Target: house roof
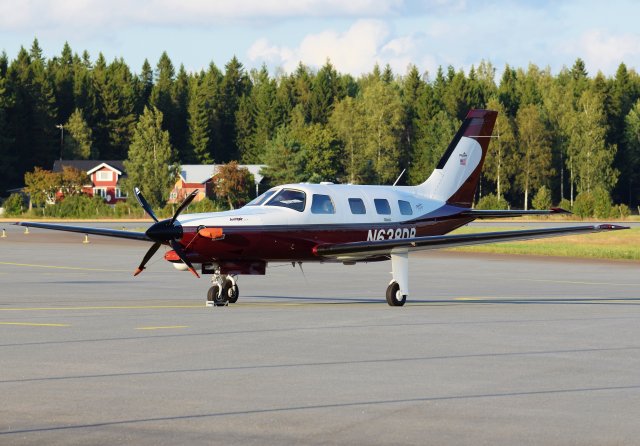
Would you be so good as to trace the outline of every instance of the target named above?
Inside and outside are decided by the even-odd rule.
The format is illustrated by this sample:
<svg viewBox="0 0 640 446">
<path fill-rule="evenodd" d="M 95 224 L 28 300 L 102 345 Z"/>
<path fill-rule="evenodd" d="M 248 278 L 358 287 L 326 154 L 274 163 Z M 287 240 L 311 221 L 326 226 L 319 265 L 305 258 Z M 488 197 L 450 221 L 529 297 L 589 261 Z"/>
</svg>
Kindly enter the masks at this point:
<svg viewBox="0 0 640 446">
<path fill-rule="evenodd" d="M 212 176 L 216 173 L 220 165 L 221 164 L 201 165 L 184 164 L 180 168 L 180 178 L 186 183 L 196 183 L 203 184 L 210 180 Z M 241 168 L 247 168 L 254 177 L 255 184 L 262 182 L 263 177 L 260 173 L 261 169 L 265 167 L 265 165 L 259 165 L 237 165 Z"/>
<path fill-rule="evenodd" d="M 125 175 L 126 175 L 124 165 L 122 160 L 54 160 L 53 171 L 56 172 L 60 172 L 63 170 L 63 166 L 73 167 L 82 171 L 89 173 L 99 169 L 100 168 L 105 166 Z"/>
</svg>

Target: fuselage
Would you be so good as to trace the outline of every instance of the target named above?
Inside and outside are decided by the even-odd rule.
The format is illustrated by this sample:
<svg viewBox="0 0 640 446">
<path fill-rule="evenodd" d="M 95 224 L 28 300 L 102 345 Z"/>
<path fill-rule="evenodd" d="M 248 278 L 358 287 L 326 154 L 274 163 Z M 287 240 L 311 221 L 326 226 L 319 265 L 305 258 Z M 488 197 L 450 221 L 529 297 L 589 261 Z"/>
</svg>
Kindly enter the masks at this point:
<svg viewBox="0 0 640 446">
<path fill-rule="evenodd" d="M 183 234 L 181 241 L 190 260 L 195 263 L 221 262 L 242 259 L 249 261 L 324 261 L 313 252 L 315 247 L 324 244 L 407 238 L 429 235 L 441 235 L 469 222 L 472 218 L 459 216 L 461 209 L 421 195 L 418 188 L 409 186 L 374 186 L 319 184 L 288 184 L 273 188 L 242 208 L 224 212 L 182 215 L 178 218 Z M 204 228 L 220 228 L 225 238 L 214 240 L 200 236 L 199 231 Z"/>
</svg>

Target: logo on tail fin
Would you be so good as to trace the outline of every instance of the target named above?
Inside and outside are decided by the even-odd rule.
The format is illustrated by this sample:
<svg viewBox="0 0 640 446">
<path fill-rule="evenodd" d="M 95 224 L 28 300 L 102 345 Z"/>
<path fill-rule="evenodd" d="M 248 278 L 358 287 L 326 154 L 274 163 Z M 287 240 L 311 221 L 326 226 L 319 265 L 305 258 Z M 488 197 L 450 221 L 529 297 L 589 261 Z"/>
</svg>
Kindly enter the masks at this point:
<svg viewBox="0 0 640 446">
<path fill-rule="evenodd" d="M 466 152 L 464 152 L 459 155 L 460 166 L 466 166 L 467 162 L 467 156 Z"/>
</svg>

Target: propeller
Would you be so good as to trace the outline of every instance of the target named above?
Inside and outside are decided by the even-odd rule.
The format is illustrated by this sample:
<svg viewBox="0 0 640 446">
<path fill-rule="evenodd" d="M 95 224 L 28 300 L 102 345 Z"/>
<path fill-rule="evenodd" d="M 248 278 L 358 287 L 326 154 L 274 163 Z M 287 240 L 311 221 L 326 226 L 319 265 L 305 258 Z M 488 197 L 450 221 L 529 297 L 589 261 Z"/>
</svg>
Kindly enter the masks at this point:
<svg viewBox="0 0 640 446">
<path fill-rule="evenodd" d="M 139 203 L 145 211 L 155 222 L 146 232 L 146 235 L 155 242 L 148 250 L 134 274 L 135 277 L 144 270 L 148 262 L 158 250 L 162 244 L 168 243 L 182 261 L 196 277 L 200 277 L 191 263 L 186 257 L 184 250 L 178 241 L 182 236 L 182 227 L 174 224 L 177 218 L 181 213 L 193 200 L 198 193 L 198 189 L 189 194 L 177 209 L 172 218 L 159 221 L 151 207 L 142 194 L 137 186 L 134 190 L 135 195 Z"/>
</svg>

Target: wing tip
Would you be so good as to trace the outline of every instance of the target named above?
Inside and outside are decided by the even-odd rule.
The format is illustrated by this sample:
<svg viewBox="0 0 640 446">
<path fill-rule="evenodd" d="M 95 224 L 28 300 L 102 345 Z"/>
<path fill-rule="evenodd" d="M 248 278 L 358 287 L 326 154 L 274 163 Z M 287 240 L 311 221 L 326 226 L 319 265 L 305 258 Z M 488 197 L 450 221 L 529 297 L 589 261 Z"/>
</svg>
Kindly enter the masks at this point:
<svg viewBox="0 0 640 446">
<path fill-rule="evenodd" d="M 625 226 L 612 224 L 602 224 L 594 226 L 595 229 L 601 231 L 606 231 L 619 230 L 630 229 L 630 227 L 629 226 Z"/>
</svg>

